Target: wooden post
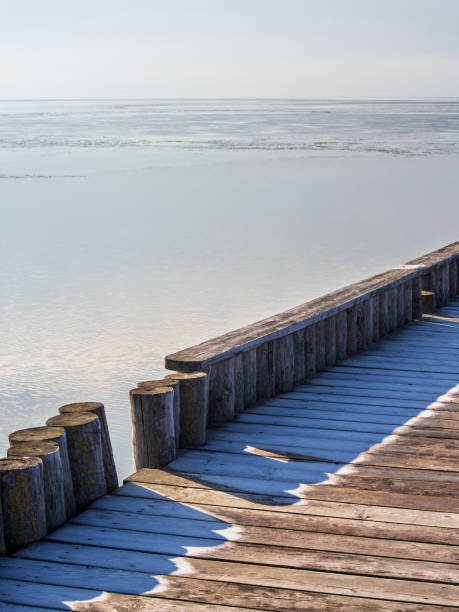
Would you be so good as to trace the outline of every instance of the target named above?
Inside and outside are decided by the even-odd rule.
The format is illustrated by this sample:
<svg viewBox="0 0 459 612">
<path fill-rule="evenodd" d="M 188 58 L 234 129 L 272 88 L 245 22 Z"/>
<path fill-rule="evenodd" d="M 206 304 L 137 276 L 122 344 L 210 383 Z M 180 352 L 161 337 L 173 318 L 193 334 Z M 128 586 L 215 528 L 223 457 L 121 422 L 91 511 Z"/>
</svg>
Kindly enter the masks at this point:
<svg viewBox="0 0 459 612">
<path fill-rule="evenodd" d="M 398 322 L 398 294 L 397 287 L 391 287 L 387 290 L 388 296 L 388 331 L 389 333 L 393 331 L 397 328 Z"/>
<path fill-rule="evenodd" d="M 117 489 L 119 484 L 114 458 L 106 416 L 104 404 L 96 402 L 84 402 L 82 403 L 73 403 L 62 406 L 58 409 L 60 414 L 75 414 L 85 412 L 93 413 L 99 418 L 101 429 L 101 435 L 104 470 L 107 489 L 107 493 Z"/>
<path fill-rule="evenodd" d="M 130 391 L 132 432 L 134 467 L 136 471 L 142 468 L 159 468 L 165 466 L 176 458 L 176 447 L 173 417 L 173 387 L 164 386 L 151 389 L 136 388 Z"/>
<path fill-rule="evenodd" d="M 449 263 L 449 299 L 451 300 L 455 298 L 457 294 L 457 288 L 458 270 L 457 261 L 455 260 Z"/>
<path fill-rule="evenodd" d="M 317 346 L 316 331 L 316 327 L 313 323 L 305 328 L 305 360 L 306 380 L 309 380 L 315 377 L 317 372 L 316 360 Z"/>
<path fill-rule="evenodd" d="M 167 386 L 173 388 L 173 410 L 174 430 L 176 445 L 177 450 L 180 445 L 180 436 L 181 404 L 181 400 L 180 385 L 179 381 L 160 379 L 162 380 L 143 381 L 138 383 L 138 388 L 150 389 Z"/>
<path fill-rule="evenodd" d="M 385 335 L 389 332 L 389 297 L 387 289 L 383 288 L 380 292 L 378 297 L 379 320 L 379 336 L 381 337 Z"/>
<path fill-rule="evenodd" d="M 229 358 L 211 365 L 208 370 L 209 382 L 208 418 L 210 424 L 221 424 L 234 418 L 235 404 L 234 371 L 234 367 L 233 358 Z"/>
<path fill-rule="evenodd" d="M 275 364 L 274 368 L 275 378 L 275 393 L 283 393 L 292 391 L 294 384 L 294 343 L 292 334 L 287 335 L 274 340 L 274 346 Z"/>
<path fill-rule="evenodd" d="M 316 333 L 316 371 L 319 372 L 323 370 L 326 366 L 325 351 L 326 350 L 325 343 L 325 324 L 324 320 L 320 320 L 315 323 Z"/>
<path fill-rule="evenodd" d="M 355 305 L 346 311 L 347 315 L 347 355 L 349 356 L 357 352 L 357 305 Z"/>
<path fill-rule="evenodd" d="M 305 329 L 301 329 L 292 334 L 293 338 L 294 358 L 294 387 L 298 385 L 306 383 L 306 362 L 305 339 Z"/>
<path fill-rule="evenodd" d="M 422 308 L 422 312 L 426 314 L 432 314 L 436 309 L 436 297 L 434 291 L 427 291 L 423 290 L 421 296 Z"/>
<path fill-rule="evenodd" d="M 324 320 L 325 328 L 325 362 L 327 367 L 335 365 L 336 361 L 336 356 L 337 352 L 336 345 L 336 321 L 335 316 L 331 316 Z"/>
<path fill-rule="evenodd" d="M 206 443 L 206 435 L 208 415 L 208 376 L 203 372 L 196 372 L 194 373 L 175 373 L 166 376 L 165 381 L 168 384 L 179 384 L 178 388 L 180 395 L 180 447 L 190 447 L 200 446 Z"/>
<path fill-rule="evenodd" d="M 73 487 L 72 474 L 71 474 L 66 431 L 63 427 L 44 427 L 37 427 L 19 430 L 9 435 L 9 442 L 11 446 L 21 443 L 38 443 L 46 441 L 51 441 L 56 442 L 59 446 L 63 472 L 63 483 L 67 520 L 76 515 L 76 505 Z"/>
<path fill-rule="evenodd" d="M 6 458 L 0 459 L 1 503 L 3 511 L 4 537 L 7 552 L 13 552 L 19 548 L 31 542 L 37 541 L 46 535 L 46 517 L 44 491 L 43 466 L 41 459 L 35 457 L 31 458 Z"/>
<path fill-rule="evenodd" d="M 404 305 L 403 320 L 403 324 L 406 324 L 411 321 L 413 317 L 412 308 L 413 307 L 412 296 L 413 291 L 412 286 L 413 284 L 411 280 L 409 280 L 404 283 L 403 288 L 403 301 Z"/>
<path fill-rule="evenodd" d="M 346 311 L 342 311 L 337 313 L 335 318 L 336 318 L 335 326 L 336 330 L 336 359 L 338 363 L 346 358 L 347 352 L 347 316 Z"/>
<path fill-rule="evenodd" d="M 449 264 L 442 264 L 439 270 L 440 282 L 440 304 L 438 305 L 445 306 L 449 302 L 450 298 L 450 283 Z"/>
<path fill-rule="evenodd" d="M 412 286 L 412 319 L 418 319 L 422 317 L 422 306 L 421 302 L 422 282 L 422 275 L 413 279 Z"/>
<path fill-rule="evenodd" d="M 370 313 L 371 323 L 370 338 L 370 342 L 373 343 L 378 341 L 380 336 L 379 323 L 379 295 L 372 295 L 369 300 L 370 304 Z"/>
<path fill-rule="evenodd" d="M 236 414 L 243 412 L 244 408 L 244 383 L 243 358 L 242 353 L 240 353 L 235 355 L 233 360 L 234 366 L 234 392 L 235 396 L 234 405 L 234 410 Z"/>
<path fill-rule="evenodd" d="M 86 413 L 62 414 L 52 417 L 46 421 L 47 425 L 53 427 L 64 427 L 67 435 L 68 451 L 77 511 L 81 510 L 107 492 L 103 462 L 100 419 L 94 414 Z"/>
<path fill-rule="evenodd" d="M 244 408 L 250 407 L 256 404 L 257 398 L 257 363 L 256 359 L 257 355 L 256 349 L 252 349 L 242 353 L 243 372 L 244 380 Z"/>
<path fill-rule="evenodd" d="M 14 445 L 8 449 L 7 454 L 8 458 L 27 457 L 38 457 L 43 461 L 44 492 L 46 517 L 46 524 L 48 533 L 54 530 L 65 522 L 67 517 L 63 480 L 63 471 L 59 445 L 57 443 L 49 441 L 34 443 L 19 443 Z"/>
<path fill-rule="evenodd" d="M 1 478 L 0 480 L 0 557 L 4 556 L 6 553 L 6 548 L 4 534 L 4 530 L 3 513 L 1 500 L 2 498 L 2 489 Z"/>
<path fill-rule="evenodd" d="M 274 347 L 272 342 L 265 342 L 260 346 L 256 348 L 256 384 L 257 400 L 261 400 L 269 398 L 273 396 L 275 392 L 274 363 Z"/>
</svg>

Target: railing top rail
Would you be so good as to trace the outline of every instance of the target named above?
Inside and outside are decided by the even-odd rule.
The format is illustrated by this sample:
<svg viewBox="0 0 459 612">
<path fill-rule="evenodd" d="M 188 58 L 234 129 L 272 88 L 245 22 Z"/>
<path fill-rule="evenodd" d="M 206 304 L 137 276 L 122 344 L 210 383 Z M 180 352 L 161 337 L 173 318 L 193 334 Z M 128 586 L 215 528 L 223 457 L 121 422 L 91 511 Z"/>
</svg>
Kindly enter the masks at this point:
<svg viewBox="0 0 459 612">
<path fill-rule="evenodd" d="M 166 368 L 186 372 L 197 371 L 230 357 L 240 352 L 254 348 L 266 342 L 286 335 L 307 327 L 315 322 L 346 309 L 359 302 L 369 298 L 383 289 L 426 274 L 433 268 L 459 258 L 459 241 L 410 261 L 403 265 L 350 285 L 275 315 L 167 356 L 165 360 Z"/>
</svg>

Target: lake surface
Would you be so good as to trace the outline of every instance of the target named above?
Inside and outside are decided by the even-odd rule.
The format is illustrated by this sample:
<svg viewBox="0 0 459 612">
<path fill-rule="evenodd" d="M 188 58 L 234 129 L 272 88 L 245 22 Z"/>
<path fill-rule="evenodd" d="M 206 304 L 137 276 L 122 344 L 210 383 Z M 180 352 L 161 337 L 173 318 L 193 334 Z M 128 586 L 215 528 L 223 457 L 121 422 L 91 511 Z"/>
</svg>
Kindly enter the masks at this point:
<svg viewBox="0 0 459 612">
<path fill-rule="evenodd" d="M 419 101 L 246 100 L 124 101 L 0 101 L 0 198 L 1 222 L 0 257 L 0 452 L 6 452 L 8 433 L 18 428 L 43 424 L 65 402 L 94 400 L 106 403 L 120 477 L 131 473 L 129 391 L 138 381 L 162 375 L 164 355 L 301 303 L 319 295 L 401 263 L 459 238 L 459 100 Z"/>
</svg>

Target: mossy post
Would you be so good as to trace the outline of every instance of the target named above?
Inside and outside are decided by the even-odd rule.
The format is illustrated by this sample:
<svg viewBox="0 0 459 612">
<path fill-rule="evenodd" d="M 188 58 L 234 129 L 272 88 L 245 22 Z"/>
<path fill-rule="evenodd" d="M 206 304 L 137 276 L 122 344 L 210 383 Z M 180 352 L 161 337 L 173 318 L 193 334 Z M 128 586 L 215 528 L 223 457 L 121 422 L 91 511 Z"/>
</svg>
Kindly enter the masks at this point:
<svg viewBox="0 0 459 612">
<path fill-rule="evenodd" d="M 3 516 L 4 536 L 6 551 L 10 553 L 30 543 L 38 540 L 45 536 L 47 531 L 44 490 L 43 465 L 40 458 L 35 457 L 31 458 L 0 458 L 0 481 Z"/>
<path fill-rule="evenodd" d="M 130 391 L 131 413 L 134 469 L 138 470 L 142 468 L 159 468 L 165 466 L 176 458 L 176 446 L 173 413 L 173 388 L 168 386 L 161 386 L 154 388 L 138 388 Z"/>
<path fill-rule="evenodd" d="M 102 403 L 94 402 L 84 402 L 80 403 L 73 403 L 65 405 L 59 408 L 59 414 L 76 414 L 84 412 L 94 413 L 99 418 L 101 427 L 101 435 L 103 459 L 104 469 L 107 491 L 110 492 L 118 488 L 119 484 L 109 432 L 106 416 L 105 408 Z"/>
<path fill-rule="evenodd" d="M 180 447 L 192 447 L 205 445 L 208 414 L 208 378 L 205 372 L 196 372 L 194 373 L 175 373 L 166 376 L 164 381 L 174 383 L 179 382 L 181 411 L 180 418 Z"/>
<path fill-rule="evenodd" d="M 62 464 L 59 445 L 57 443 L 49 441 L 34 443 L 22 443 L 16 444 L 8 449 L 7 454 L 8 458 L 27 457 L 38 457 L 42 460 L 43 466 L 44 490 L 47 532 L 50 532 L 54 530 L 65 522 L 67 517 L 64 492 Z"/>
<path fill-rule="evenodd" d="M 56 442 L 59 446 L 62 465 L 64 494 L 67 518 L 69 519 L 76 515 L 76 505 L 73 487 L 73 483 L 68 452 L 67 437 L 64 427 L 53 427 L 43 426 L 18 430 L 9 435 L 9 442 L 11 446 L 22 443 L 40 443 L 46 441 L 51 441 Z"/>
<path fill-rule="evenodd" d="M 67 435 L 68 451 L 77 511 L 80 511 L 107 492 L 103 461 L 101 433 L 101 427 L 99 419 L 95 414 L 87 413 L 75 413 L 73 414 L 63 414 L 52 417 L 46 421 L 48 426 L 64 427 Z"/>
<path fill-rule="evenodd" d="M 159 380 L 143 381 L 138 383 L 138 388 L 150 389 L 167 386 L 172 387 L 174 391 L 173 396 L 173 406 L 174 428 L 176 444 L 176 448 L 178 449 L 180 444 L 180 413 L 181 409 L 180 386 L 179 381 L 174 381 L 170 379 L 166 381 L 164 380 Z"/>
</svg>

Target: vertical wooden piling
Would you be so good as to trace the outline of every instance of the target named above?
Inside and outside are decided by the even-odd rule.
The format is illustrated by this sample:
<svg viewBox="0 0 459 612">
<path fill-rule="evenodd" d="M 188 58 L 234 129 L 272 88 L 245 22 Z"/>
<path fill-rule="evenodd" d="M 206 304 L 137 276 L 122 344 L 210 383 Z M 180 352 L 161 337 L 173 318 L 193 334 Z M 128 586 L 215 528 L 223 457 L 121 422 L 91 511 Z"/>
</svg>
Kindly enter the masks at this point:
<svg viewBox="0 0 459 612">
<path fill-rule="evenodd" d="M 173 412 L 174 430 L 176 446 L 176 450 L 180 447 L 181 415 L 181 402 L 180 381 L 171 379 L 165 380 L 166 379 L 138 382 L 138 388 L 151 389 L 168 386 L 172 388 L 174 392 L 173 395 Z"/>
<path fill-rule="evenodd" d="M 346 358 L 347 352 L 347 316 L 346 311 L 342 311 L 337 313 L 335 317 L 336 345 L 336 359 L 338 363 Z"/>
<path fill-rule="evenodd" d="M 325 324 L 324 320 L 320 320 L 315 323 L 316 333 L 316 371 L 319 372 L 325 368 L 326 364 L 326 360 L 325 329 Z"/>
<path fill-rule="evenodd" d="M 24 429 L 16 431 L 9 435 L 9 442 L 11 446 L 22 443 L 38 443 L 46 441 L 51 441 L 55 442 L 59 445 L 63 474 L 63 483 L 67 520 L 76 515 L 76 505 L 73 487 L 73 483 L 69 459 L 67 437 L 64 427 L 46 427 L 36 427 Z"/>
<path fill-rule="evenodd" d="M 337 350 L 336 345 L 336 321 L 335 316 L 331 316 L 324 320 L 325 334 L 325 362 L 327 367 L 335 365 L 336 361 Z"/>
<path fill-rule="evenodd" d="M 421 298 L 422 286 L 423 281 L 422 280 L 422 276 L 413 279 L 412 286 L 412 319 L 418 319 L 422 317 L 422 302 Z"/>
<path fill-rule="evenodd" d="M 233 362 L 234 364 L 234 394 L 235 398 L 234 403 L 234 408 L 235 414 L 243 412 L 245 405 L 245 399 L 244 382 L 245 384 L 243 365 L 243 357 L 242 353 L 239 353 L 234 356 Z"/>
<path fill-rule="evenodd" d="M 130 391 L 132 433 L 134 470 L 145 468 L 159 468 L 165 466 L 176 458 L 176 446 L 173 413 L 173 388 L 167 386 L 150 389 L 137 388 Z"/>
<path fill-rule="evenodd" d="M 302 329 L 292 334 L 293 338 L 294 358 L 294 386 L 302 384 L 306 381 L 306 362 L 305 339 L 305 329 Z"/>
<path fill-rule="evenodd" d="M 211 365 L 206 371 L 209 378 L 208 419 L 209 424 L 218 425 L 234 418 L 235 408 L 235 392 L 234 369 L 234 358 L 229 358 Z"/>
<path fill-rule="evenodd" d="M 63 427 L 66 432 L 71 473 L 77 511 L 81 510 L 98 498 L 105 494 L 107 490 L 104 470 L 100 420 L 95 414 L 87 413 L 67 413 L 52 417 L 46 421 L 47 425 L 53 427 Z"/>
<path fill-rule="evenodd" d="M 6 548 L 4 534 L 4 529 L 3 512 L 1 500 L 2 498 L 2 489 L 1 478 L 0 480 L 0 557 L 4 556 L 6 553 Z"/>
<path fill-rule="evenodd" d="M 376 294 L 371 296 L 369 301 L 370 303 L 371 323 L 370 338 L 371 343 L 377 342 L 380 338 L 379 319 L 379 296 Z"/>
<path fill-rule="evenodd" d="M 0 459 L 1 502 L 3 513 L 4 536 L 6 549 L 10 553 L 27 544 L 38 540 L 46 535 L 46 516 L 44 492 L 43 465 L 41 459 L 34 457 L 32 458 L 6 458 Z"/>
<path fill-rule="evenodd" d="M 283 393 L 292 391 L 294 384 L 294 342 L 292 333 L 275 340 L 274 341 L 274 351 L 275 363 L 274 367 L 275 385 L 275 393 Z"/>
<path fill-rule="evenodd" d="M 381 337 L 385 335 L 390 332 L 389 315 L 389 296 L 387 290 L 381 290 L 378 296 L 379 323 L 379 336 Z"/>
<path fill-rule="evenodd" d="M 256 361 L 257 353 L 255 348 L 242 353 L 242 361 L 244 381 L 244 408 L 250 407 L 256 404 L 257 398 L 257 359 Z"/>
<path fill-rule="evenodd" d="M 101 427 L 101 435 L 104 469 L 107 491 L 110 492 L 118 488 L 119 484 L 113 453 L 104 405 L 97 402 L 83 402 L 81 403 L 73 403 L 64 405 L 59 408 L 59 414 L 74 414 L 86 412 L 93 413 L 99 418 Z"/>
<path fill-rule="evenodd" d="M 193 373 L 176 373 L 165 376 L 165 384 L 178 384 L 178 390 L 180 394 L 180 447 L 191 447 L 203 445 L 206 441 L 206 433 L 208 417 L 208 378 L 205 372 L 197 372 Z"/>
<path fill-rule="evenodd" d="M 316 327 L 313 323 L 305 328 L 305 366 L 306 380 L 309 380 L 315 377 L 317 372 L 316 360 L 317 346 L 316 331 Z"/>
<path fill-rule="evenodd" d="M 355 306 L 350 308 L 346 311 L 347 315 L 347 355 L 350 356 L 354 354 L 357 350 L 357 310 Z"/>
<path fill-rule="evenodd" d="M 458 289 L 458 268 L 457 261 L 453 261 L 449 263 L 449 299 L 453 299 L 456 297 Z"/>
<path fill-rule="evenodd" d="M 272 342 L 266 342 L 257 347 L 256 352 L 256 380 L 257 400 L 261 400 L 269 398 L 273 396 L 275 392 L 274 361 L 274 348 Z"/>
<path fill-rule="evenodd" d="M 43 464 L 44 492 L 46 519 L 46 524 L 48 533 L 54 530 L 65 522 L 67 517 L 63 480 L 63 470 L 59 445 L 57 443 L 49 441 L 42 441 L 44 442 L 32 443 L 28 442 L 16 444 L 9 448 L 7 452 L 8 458 L 27 457 L 37 457 L 41 459 Z"/>
</svg>

